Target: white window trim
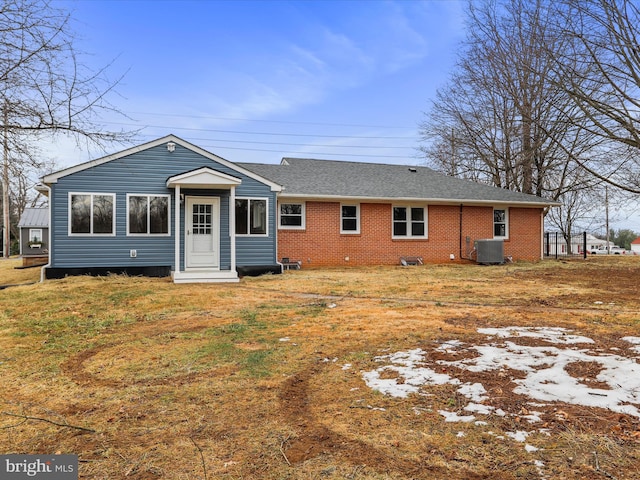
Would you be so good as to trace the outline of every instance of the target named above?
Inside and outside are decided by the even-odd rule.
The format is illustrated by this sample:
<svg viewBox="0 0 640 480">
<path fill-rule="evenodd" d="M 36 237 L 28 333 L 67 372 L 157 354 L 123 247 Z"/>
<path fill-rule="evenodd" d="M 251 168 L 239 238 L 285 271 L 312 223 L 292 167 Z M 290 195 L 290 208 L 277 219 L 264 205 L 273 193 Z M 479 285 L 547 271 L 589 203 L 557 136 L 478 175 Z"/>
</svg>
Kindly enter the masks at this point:
<svg viewBox="0 0 640 480">
<path fill-rule="evenodd" d="M 254 234 L 250 233 L 250 218 L 247 218 L 247 226 L 249 233 L 245 234 L 240 234 L 236 232 L 237 237 L 269 237 L 269 198 L 265 197 L 235 197 L 234 201 L 237 200 L 249 200 L 247 215 L 250 215 L 251 210 L 250 205 L 252 200 L 261 200 L 265 201 L 265 219 L 266 225 L 265 234 Z M 234 209 L 235 211 L 235 204 Z"/>
<path fill-rule="evenodd" d="M 40 240 L 37 241 L 43 242 L 43 232 L 42 228 L 29 228 L 28 230 L 29 242 L 33 242 L 36 241 L 32 238 L 35 236 Z M 34 235 L 35 232 L 38 232 L 38 235 Z"/>
<path fill-rule="evenodd" d="M 360 203 L 340 203 L 340 233 L 345 235 L 353 234 L 355 235 L 360 234 Z M 343 230 L 343 222 L 344 218 L 342 215 L 342 206 L 347 206 L 356 207 L 356 230 Z"/>
<path fill-rule="evenodd" d="M 116 193 L 87 192 L 68 192 L 68 236 L 81 237 L 109 237 L 116 236 Z M 112 232 L 113 233 L 93 233 L 93 196 L 109 196 L 113 198 Z M 72 233 L 71 229 L 72 225 L 72 195 L 87 195 L 91 196 L 91 204 L 90 233 Z"/>
<path fill-rule="evenodd" d="M 302 230 L 306 229 L 306 202 L 287 201 L 283 201 L 278 204 L 278 228 L 284 230 Z M 281 204 L 290 204 L 301 205 L 301 225 L 299 226 L 281 225 Z"/>
<path fill-rule="evenodd" d="M 508 240 L 509 238 L 509 207 L 494 207 L 492 213 L 492 220 L 493 238 L 497 239 L 501 239 Z M 505 210 L 505 236 L 499 236 L 495 235 L 495 210 Z"/>
<path fill-rule="evenodd" d="M 167 237 L 171 236 L 171 195 L 167 194 L 146 194 L 128 193 L 126 196 L 126 235 L 134 237 Z M 129 228 L 129 199 L 131 196 L 136 197 L 147 197 L 147 206 L 150 206 L 150 197 L 164 197 L 168 198 L 168 229 L 167 233 L 143 233 L 130 233 Z M 150 227 L 150 209 L 147 207 L 147 227 Z"/>
<path fill-rule="evenodd" d="M 392 239 L 400 240 L 409 239 L 428 239 L 428 205 L 410 204 L 393 204 L 391 207 L 391 225 Z M 402 236 L 394 235 L 394 224 L 395 224 L 393 212 L 395 208 L 406 208 L 408 213 L 407 226 L 407 235 Z M 420 236 L 413 236 L 411 233 L 411 227 L 410 210 L 413 208 L 422 208 L 424 213 L 424 235 Z"/>
</svg>

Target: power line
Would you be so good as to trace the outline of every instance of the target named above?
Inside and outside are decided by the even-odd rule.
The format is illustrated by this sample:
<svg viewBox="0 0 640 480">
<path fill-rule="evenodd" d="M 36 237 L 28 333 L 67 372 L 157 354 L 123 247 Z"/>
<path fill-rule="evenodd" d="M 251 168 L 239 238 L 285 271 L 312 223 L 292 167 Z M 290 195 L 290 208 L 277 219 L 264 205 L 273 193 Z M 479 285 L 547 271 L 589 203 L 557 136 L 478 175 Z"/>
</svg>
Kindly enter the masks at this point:
<svg viewBox="0 0 640 480">
<path fill-rule="evenodd" d="M 340 123 L 318 122 L 290 121 L 280 120 L 255 119 L 236 117 L 218 117 L 203 115 L 174 114 L 164 113 L 142 112 L 130 112 L 125 115 L 145 115 L 159 117 L 176 117 L 196 119 L 221 120 L 228 121 L 238 121 L 262 123 L 284 124 L 301 125 L 334 126 L 339 127 L 373 128 L 394 129 L 410 129 L 416 127 L 402 126 L 376 125 Z"/>
<path fill-rule="evenodd" d="M 344 157 L 348 156 L 351 157 L 386 158 L 400 158 L 407 159 L 409 155 L 384 155 L 374 154 L 332 153 L 310 152 L 304 152 L 305 155 L 312 156 L 321 156 Z M 301 152 L 291 151 L 246 148 L 211 145 L 199 145 L 199 146 L 208 150 L 219 149 L 225 149 L 249 151 L 285 154 L 298 154 Z"/>
<path fill-rule="evenodd" d="M 213 138 L 197 138 L 191 137 L 192 140 L 202 141 L 234 143 L 254 144 L 265 145 L 281 145 L 299 147 L 315 147 L 338 148 L 356 148 L 379 149 L 414 149 L 414 147 L 408 146 L 395 146 L 373 145 L 335 145 L 319 144 L 297 143 L 275 142 L 271 142 L 247 140 L 211 139 Z"/>
<path fill-rule="evenodd" d="M 235 130 L 230 130 L 203 128 L 183 127 L 170 127 L 159 125 L 151 125 L 147 124 L 142 126 L 142 128 L 152 128 L 168 130 L 178 130 L 221 133 L 239 134 L 260 135 L 280 136 L 303 137 L 333 138 L 350 139 L 396 139 L 409 140 L 415 138 L 411 136 L 369 136 L 347 135 L 306 134 L 298 133 L 263 132 L 258 132 Z M 102 122 L 106 124 L 113 124 L 121 126 L 141 127 L 141 124 L 131 124 L 116 122 Z"/>
</svg>

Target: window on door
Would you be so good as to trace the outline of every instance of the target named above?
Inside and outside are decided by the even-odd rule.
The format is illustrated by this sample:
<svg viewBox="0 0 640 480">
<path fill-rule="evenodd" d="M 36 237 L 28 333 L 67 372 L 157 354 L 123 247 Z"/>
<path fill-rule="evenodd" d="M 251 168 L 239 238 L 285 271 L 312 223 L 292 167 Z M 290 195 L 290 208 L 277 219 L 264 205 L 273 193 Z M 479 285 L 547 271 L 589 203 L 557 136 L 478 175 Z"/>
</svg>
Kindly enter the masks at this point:
<svg viewBox="0 0 640 480">
<path fill-rule="evenodd" d="M 194 204 L 192 208 L 192 233 L 195 235 L 210 235 L 212 232 L 212 204 Z"/>
</svg>

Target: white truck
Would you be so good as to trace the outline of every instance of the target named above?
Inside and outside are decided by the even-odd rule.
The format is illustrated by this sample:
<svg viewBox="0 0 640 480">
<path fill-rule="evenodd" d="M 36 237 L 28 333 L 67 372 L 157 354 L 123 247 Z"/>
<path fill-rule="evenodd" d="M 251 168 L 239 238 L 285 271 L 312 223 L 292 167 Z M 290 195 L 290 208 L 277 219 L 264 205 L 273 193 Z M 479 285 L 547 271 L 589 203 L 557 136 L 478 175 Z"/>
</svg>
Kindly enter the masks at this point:
<svg viewBox="0 0 640 480">
<path fill-rule="evenodd" d="M 595 254 L 604 255 L 608 254 L 617 255 L 622 255 L 626 254 L 626 250 L 621 247 L 613 245 L 609 246 L 609 251 L 605 245 L 601 245 L 597 248 L 592 248 L 590 251 L 591 254 Z"/>
</svg>

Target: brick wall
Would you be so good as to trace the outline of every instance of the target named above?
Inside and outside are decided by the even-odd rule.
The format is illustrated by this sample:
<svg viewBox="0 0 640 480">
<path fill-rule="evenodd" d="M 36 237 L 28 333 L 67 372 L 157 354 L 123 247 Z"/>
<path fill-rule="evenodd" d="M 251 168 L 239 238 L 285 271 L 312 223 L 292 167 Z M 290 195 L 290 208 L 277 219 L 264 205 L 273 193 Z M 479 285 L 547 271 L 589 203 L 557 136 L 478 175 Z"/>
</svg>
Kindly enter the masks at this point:
<svg viewBox="0 0 640 480">
<path fill-rule="evenodd" d="M 306 202 L 306 230 L 278 230 L 278 256 L 302 261 L 303 265 L 314 266 L 369 265 L 398 264 L 401 256 L 422 256 L 425 262 L 434 263 L 450 262 L 450 254 L 454 255 L 456 261 L 468 255 L 477 239 L 493 238 L 493 207 L 463 206 L 462 211 L 462 236 L 460 230 L 460 206 L 428 205 L 428 239 L 392 239 L 392 204 L 360 203 L 360 234 L 340 234 L 340 202 Z M 541 258 L 541 208 L 510 208 L 509 213 L 509 239 L 504 243 L 505 255 L 511 255 L 514 260 L 536 260 Z"/>
</svg>

